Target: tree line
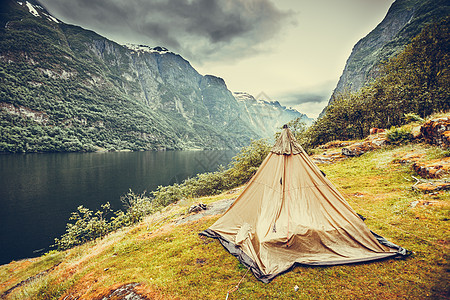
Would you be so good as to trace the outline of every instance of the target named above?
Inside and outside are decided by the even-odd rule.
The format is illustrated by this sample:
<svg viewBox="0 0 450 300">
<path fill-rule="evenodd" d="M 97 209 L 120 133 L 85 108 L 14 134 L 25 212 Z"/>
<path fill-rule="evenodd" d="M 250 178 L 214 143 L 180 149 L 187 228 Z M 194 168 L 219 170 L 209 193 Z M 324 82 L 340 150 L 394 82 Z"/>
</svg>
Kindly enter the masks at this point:
<svg viewBox="0 0 450 300">
<path fill-rule="evenodd" d="M 323 116 L 307 129 L 300 124 L 294 124 L 300 133 L 299 138 L 305 148 L 310 148 L 334 140 L 361 139 L 368 135 L 371 127 L 386 128 L 402 125 L 407 121 L 405 115 L 415 114 L 423 118 L 437 112 L 450 110 L 450 74 L 449 70 L 450 60 L 449 51 L 450 47 L 449 36 L 449 27 L 450 17 L 447 17 L 438 22 L 427 25 L 399 54 L 381 65 L 379 76 L 357 92 L 352 93 L 348 91 L 338 94 L 332 99 Z"/>
</svg>

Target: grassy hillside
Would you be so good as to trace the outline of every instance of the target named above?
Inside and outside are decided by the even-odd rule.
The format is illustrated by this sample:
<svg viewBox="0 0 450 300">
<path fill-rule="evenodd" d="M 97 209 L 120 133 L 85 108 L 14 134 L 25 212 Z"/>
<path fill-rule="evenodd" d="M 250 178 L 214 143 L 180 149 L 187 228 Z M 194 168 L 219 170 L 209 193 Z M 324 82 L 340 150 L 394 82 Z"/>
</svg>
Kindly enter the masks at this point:
<svg viewBox="0 0 450 300">
<path fill-rule="evenodd" d="M 8 299 L 100 299 L 120 287 L 134 282 L 139 285 L 126 286 L 144 299 L 225 299 L 227 292 L 243 278 L 238 290 L 230 294 L 229 299 L 425 299 L 445 299 L 449 294 L 448 256 L 449 252 L 448 222 L 450 209 L 450 191 L 441 191 L 435 194 L 423 194 L 412 189 L 414 173 L 408 163 L 401 163 L 404 157 L 419 154 L 420 160 L 425 161 L 443 157 L 447 153 L 439 148 L 423 144 L 414 144 L 381 149 L 332 164 L 319 165 L 357 212 L 367 217 L 366 222 L 370 229 L 415 253 L 407 259 L 394 259 L 362 264 L 327 267 L 297 267 L 292 271 L 278 277 L 268 285 L 259 282 L 231 255 L 217 241 L 199 237 L 198 233 L 212 224 L 220 215 L 204 217 L 199 220 L 176 225 L 174 221 L 186 217 L 186 212 L 191 204 L 201 202 L 209 205 L 219 200 L 235 198 L 243 189 L 237 189 L 214 196 L 187 199 L 169 206 L 163 211 L 150 216 L 134 227 L 122 229 L 103 238 L 62 252 L 53 251 L 39 258 L 17 261 L 0 267 L 0 295 L 30 277 L 36 276 L 2 296 Z M 410 204 L 419 201 L 416 206 Z"/>
</svg>

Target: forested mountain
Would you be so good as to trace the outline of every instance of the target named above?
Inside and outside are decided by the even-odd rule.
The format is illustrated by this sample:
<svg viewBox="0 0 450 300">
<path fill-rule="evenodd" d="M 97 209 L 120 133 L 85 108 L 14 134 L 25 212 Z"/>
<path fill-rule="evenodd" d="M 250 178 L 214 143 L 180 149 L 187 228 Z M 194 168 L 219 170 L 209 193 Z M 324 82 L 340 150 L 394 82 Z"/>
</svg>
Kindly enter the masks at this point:
<svg viewBox="0 0 450 300">
<path fill-rule="evenodd" d="M 406 140 L 412 137 L 411 129 L 407 130 L 399 129 L 400 126 L 412 120 L 421 121 L 432 114 L 450 110 L 450 57 L 449 53 L 450 45 L 450 16 L 447 16 L 438 21 L 424 26 L 421 32 L 397 55 L 393 57 L 381 67 L 379 76 L 357 92 L 345 92 L 337 94 L 332 103 L 325 109 L 325 113 L 308 129 L 302 138 L 305 146 L 309 147 L 325 143 L 334 140 L 361 139 L 368 135 L 371 127 L 390 129 L 388 133 Z"/>
<path fill-rule="evenodd" d="M 354 47 L 350 56 L 347 61 L 343 72 L 330 100 L 330 104 L 338 94 L 344 92 L 355 92 L 375 78 L 379 76 L 382 63 L 400 53 L 404 48 L 406 44 L 410 43 L 413 38 L 419 34 L 426 24 L 432 23 L 450 14 L 450 5 L 449 1 L 443 0 L 396 0 L 391 6 L 385 17 L 379 25 L 365 37 L 360 40 Z"/>
<path fill-rule="evenodd" d="M 18 1 L 8 0 L 2 2 L 0 21 L 0 152 L 88 151 L 105 150 L 215 149 L 240 147 L 249 143 L 250 139 L 267 136 L 267 129 L 256 126 L 247 111 L 233 96 L 222 79 L 211 75 L 202 76 L 185 59 L 163 47 L 150 47 L 143 45 L 120 45 L 88 30 L 61 22 L 52 16 L 36 1 Z"/>
</svg>

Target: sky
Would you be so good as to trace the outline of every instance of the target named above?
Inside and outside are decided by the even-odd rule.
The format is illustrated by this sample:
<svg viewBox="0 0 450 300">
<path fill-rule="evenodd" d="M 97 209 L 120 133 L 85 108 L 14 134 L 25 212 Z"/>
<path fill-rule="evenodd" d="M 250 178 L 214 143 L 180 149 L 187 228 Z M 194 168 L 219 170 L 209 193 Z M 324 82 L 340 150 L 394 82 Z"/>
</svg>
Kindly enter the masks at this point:
<svg viewBox="0 0 450 300">
<path fill-rule="evenodd" d="M 210 74 L 223 78 L 229 90 L 236 92 L 247 92 L 256 97 L 279 102 L 283 105 L 297 109 L 315 119 L 328 102 L 354 45 L 378 25 L 383 19 L 394 0 L 185 0 L 40 0 L 50 13 L 62 21 L 92 30 L 120 44 L 131 43 L 153 46 L 163 46 L 187 59 L 200 74 Z"/>
</svg>

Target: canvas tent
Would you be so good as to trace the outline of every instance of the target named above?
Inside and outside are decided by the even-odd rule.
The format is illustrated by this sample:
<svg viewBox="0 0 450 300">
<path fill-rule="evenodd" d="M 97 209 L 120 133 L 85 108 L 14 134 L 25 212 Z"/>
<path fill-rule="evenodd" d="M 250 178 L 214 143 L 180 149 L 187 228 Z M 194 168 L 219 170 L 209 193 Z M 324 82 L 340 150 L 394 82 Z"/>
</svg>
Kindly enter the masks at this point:
<svg viewBox="0 0 450 300">
<path fill-rule="evenodd" d="M 268 283 L 276 276 L 289 270 L 297 264 L 323 266 L 371 261 L 401 255 L 406 255 L 410 252 L 392 243 L 370 231 L 363 221 L 337 190 L 312 161 L 295 139 L 290 130 L 285 125 L 283 131 L 270 152 L 244 190 L 222 217 L 217 220 L 210 228 L 200 233 L 208 237 L 217 238 L 226 249 L 248 267 L 259 280 Z"/>
</svg>

